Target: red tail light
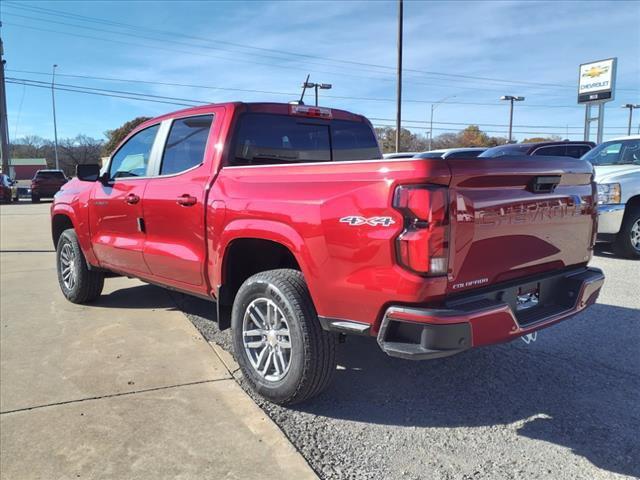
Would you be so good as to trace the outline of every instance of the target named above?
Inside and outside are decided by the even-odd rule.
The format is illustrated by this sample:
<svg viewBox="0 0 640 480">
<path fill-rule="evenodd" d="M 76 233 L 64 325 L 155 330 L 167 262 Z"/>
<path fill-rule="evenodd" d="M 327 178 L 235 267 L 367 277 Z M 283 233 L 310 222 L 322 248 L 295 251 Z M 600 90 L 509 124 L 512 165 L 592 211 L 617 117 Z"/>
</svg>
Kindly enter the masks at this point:
<svg viewBox="0 0 640 480">
<path fill-rule="evenodd" d="M 414 186 L 400 186 L 395 190 L 394 207 L 403 214 L 405 221 L 405 229 L 399 236 L 396 241 L 397 256 L 400 263 L 406 268 L 422 275 L 434 276 L 447 274 L 449 250 L 448 194 L 446 188 L 422 185 Z"/>
<path fill-rule="evenodd" d="M 332 119 L 332 110 L 329 108 L 308 106 L 302 105 L 290 105 L 290 114 L 295 115 L 311 117 L 317 118 Z"/>
</svg>

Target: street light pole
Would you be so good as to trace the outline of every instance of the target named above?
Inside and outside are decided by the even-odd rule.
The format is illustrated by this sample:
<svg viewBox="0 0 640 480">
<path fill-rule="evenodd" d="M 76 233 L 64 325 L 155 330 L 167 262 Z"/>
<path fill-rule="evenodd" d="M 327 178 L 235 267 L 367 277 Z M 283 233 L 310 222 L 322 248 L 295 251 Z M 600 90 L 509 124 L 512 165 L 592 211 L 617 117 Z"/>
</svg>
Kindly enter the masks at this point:
<svg viewBox="0 0 640 480">
<path fill-rule="evenodd" d="M 327 90 L 332 88 L 332 84 L 319 83 L 309 82 L 308 81 L 309 76 L 307 76 L 307 79 L 302 86 L 303 90 L 303 93 L 300 101 L 302 102 L 302 99 L 304 95 L 304 90 L 307 88 L 314 88 L 315 94 L 315 106 L 318 106 L 318 90 L 321 89 L 327 89 Z"/>
<path fill-rule="evenodd" d="M 430 150 L 432 149 L 433 129 L 433 121 L 434 111 L 439 105 L 443 103 L 447 100 L 451 98 L 453 98 L 457 95 L 452 95 L 445 97 L 440 100 L 437 102 L 431 104 L 430 109 L 430 119 L 429 140 L 428 149 Z"/>
<path fill-rule="evenodd" d="M 640 104 L 626 104 L 621 106 L 623 107 L 621 108 L 627 108 L 629 109 L 628 130 L 627 135 L 631 135 L 632 121 L 633 109 L 637 109 L 640 108 Z"/>
<path fill-rule="evenodd" d="M 395 149 L 396 153 L 401 151 L 401 107 L 402 85 L 402 52 L 403 44 L 402 46 L 403 38 L 403 0 L 398 0 L 398 20 L 397 43 L 397 95 L 396 118 L 396 128 Z"/>
<path fill-rule="evenodd" d="M 59 169 L 58 149 L 57 126 L 56 116 L 55 99 L 55 72 L 58 65 L 54 63 L 52 73 L 52 81 L 51 85 L 52 97 L 53 122 L 54 124 L 54 145 L 55 165 L 56 169 Z"/>
<path fill-rule="evenodd" d="M 513 118 L 514 102 L 519 101 L 524 101 L 526 97 L 519 96 L 515 96 L 507 95 L 500 98 L 502 100 L 506 100 L 510 101 L 510 117 L 509 124 L 508 143 L 512 143 L 512 134 Z"/>
</svg>

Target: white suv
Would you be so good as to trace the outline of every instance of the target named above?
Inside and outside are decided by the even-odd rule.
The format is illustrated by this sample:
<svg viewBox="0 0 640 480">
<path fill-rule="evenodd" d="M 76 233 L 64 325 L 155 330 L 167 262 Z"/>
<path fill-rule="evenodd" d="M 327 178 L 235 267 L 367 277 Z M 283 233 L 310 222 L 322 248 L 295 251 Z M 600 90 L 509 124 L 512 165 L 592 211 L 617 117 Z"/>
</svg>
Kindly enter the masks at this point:
<svg viewBox="0 0 640 480">
<path fill-rule="evenodd" d="M 640 135 L 618 138 L 602 143 L 581 158 L 592 163 L 595 169 L 595 178 L 598 190 L 598 241 L 612 242 L 616 253 L 627 258 L 640 258 Z"/>
</svg>

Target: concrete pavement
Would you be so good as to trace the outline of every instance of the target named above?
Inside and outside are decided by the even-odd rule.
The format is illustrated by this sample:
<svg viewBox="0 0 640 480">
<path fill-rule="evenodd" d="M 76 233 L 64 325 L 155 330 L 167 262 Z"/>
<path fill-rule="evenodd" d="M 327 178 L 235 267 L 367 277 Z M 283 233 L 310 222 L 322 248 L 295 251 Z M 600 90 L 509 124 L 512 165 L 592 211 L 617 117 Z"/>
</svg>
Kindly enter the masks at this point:
<svg viewBox="0 0 640 480">
<path fill-rule="evenodd" d="M 237 385 L 219 357 L 175 305 L 165 290 L 125 278 L 107 279 L 103 296 L 92 306 L 77 306 L 65 301 L 58 288 L 55 269 L 55 256 L 49 234 L 48 204 L 21 204 L 0 206 L 0 475 L 2 479 L 50 478 L 128 478 L 299 479 L 317 477 L 276 426 Z"/>
</svg>

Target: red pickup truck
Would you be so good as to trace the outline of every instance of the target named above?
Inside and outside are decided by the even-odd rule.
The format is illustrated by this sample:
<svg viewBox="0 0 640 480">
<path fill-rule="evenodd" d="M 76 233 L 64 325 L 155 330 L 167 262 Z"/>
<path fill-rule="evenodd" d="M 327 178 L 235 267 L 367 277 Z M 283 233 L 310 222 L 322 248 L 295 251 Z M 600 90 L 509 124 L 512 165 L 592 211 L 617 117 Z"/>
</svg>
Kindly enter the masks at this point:
<svg viewBox="0 0 640 480">
<path fill-rule="evenodd" d="M 594 303 L 605 278 L 600 270 L 588 267 L 596 234 L 596 192 L 591 164 L 568 157 L 441 159 L 383 159 L 370 122 L 365 117 L 339 110 L 291 104 L 257 103 L 228 103 L 192 108 L 152 119 L 137 127 L 119 146 L 104 169 L 89 165 L 78 166 L 78 178 L 65 185 L 52 204 L 51 218 L 61 292 L 73 303 L 89 302 L 100 296 L 105 276 L 126 275 L 216 302 L 218 327 L 232 329 L 235 356 L 252 387 L 269 400 L 283 404 L 299 402 L 315 395 L 327 386 L 335 369 L 335 347 L 341 334 L 372 335 L 386 354 L 407 359 L 427 359 L 452 355 L 474 347 L 512 340 L 563 320 Z"/>
</svg>

